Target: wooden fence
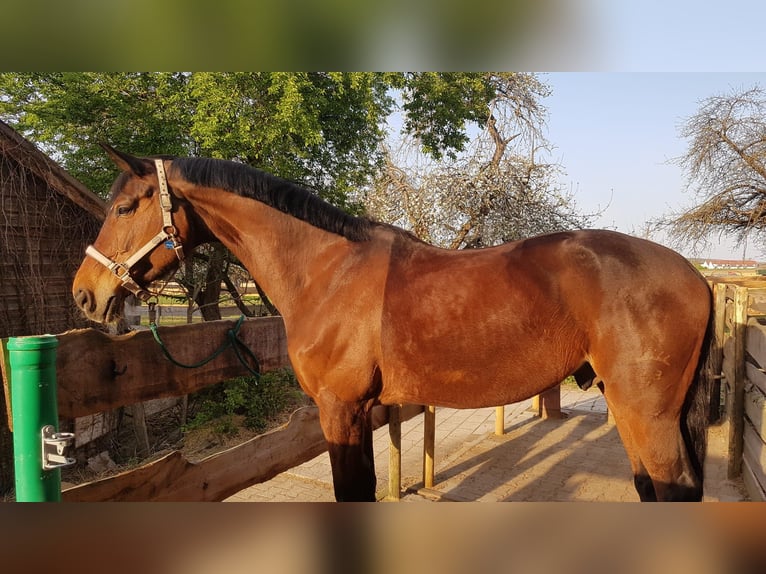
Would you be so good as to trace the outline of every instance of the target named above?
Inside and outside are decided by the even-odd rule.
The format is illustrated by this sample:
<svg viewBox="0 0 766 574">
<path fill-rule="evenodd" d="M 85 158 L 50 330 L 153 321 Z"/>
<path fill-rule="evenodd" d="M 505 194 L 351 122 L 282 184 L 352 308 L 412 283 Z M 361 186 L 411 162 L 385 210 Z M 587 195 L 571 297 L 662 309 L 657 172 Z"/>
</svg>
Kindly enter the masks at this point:
<svg viewBox="0 0 766 574">
<path fill-rule="evenodd" d="M 150 399 L 185 395 L 246 372 L 232 351 L 226 351 L 204 366 L 194 369 L 180 368 L 166 359 L 149 331 L 136 331 L 120 336 L 111 336 L 92 329 L 81 329 L 59 335 L 56 361 L 59 417 L 74 419 L 123 406 L 134 405 Z M 251 485 L 268 480 L 280 473 L 315 457 L 327 448 L 320 426 L 316 407 L 306 407 L 295 411 L 286 425 L 195 463 L 188 461 L 177 451 L 135 469 L 67 489 L 62 492 L 63 501 L 219 501 Z M 226 338 L 226 332 L 235 325 L 232 320 L 159 328 L 160 337 L 178 362 L 193 363 L 210 355 Z M 242 325 L 238 337 L 258 356 L 262 371 L 289 366 L 284 325 L 280 317 L 248 319 Z M 376 428 L 388 423 L 388 408 L 382 407 L 375 410 L 373 420 Z M 403 420 L 422 411 L 422 407 L 406 407 L 400 415 Z M 5 361 L 0 359 L 4 381 L 8 380 Z"/>
<path fill-rule="evenodd" d="M 712 283 L 716 309 L 715 328 L 718 344 L 713 347 L 713 366 L 714 374 L 722 373 L 720 392 L 729 426 L 728 447 L 728 478 L 742 477 L 751 500 L 766 502 L 766 281 L 757 279 L 743 280 L 712 279 Z M 719 404 L 713 401 L 714 408 Z"/>
</svg>

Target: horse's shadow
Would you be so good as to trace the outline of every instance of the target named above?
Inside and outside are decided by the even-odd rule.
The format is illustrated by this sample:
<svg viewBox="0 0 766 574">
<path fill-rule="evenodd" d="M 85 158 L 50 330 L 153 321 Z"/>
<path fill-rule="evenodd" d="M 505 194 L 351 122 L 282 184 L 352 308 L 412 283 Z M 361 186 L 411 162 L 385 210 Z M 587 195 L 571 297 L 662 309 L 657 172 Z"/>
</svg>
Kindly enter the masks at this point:
<svg viewBox="0 0 766 574">
<path fill-rule="evenodd" d="M 578 405 L 571 405 L 566 411 L 566 419 L 537 419 L 525 420 L 506 428 L 503 436 L 489 435 L 453 460 L 447 459 L 435 476 L 433 490 L 441 494 L 443 500 L 471 501 L 478 500 L 513 501 L 581 501 L 585 500 L 614 501 L 625 500 L 638 501 L 632 482 L 632 475 L 629 463 L 615 426 L 607 422 L 607 414 L 576 410 Z"/>
</svg>

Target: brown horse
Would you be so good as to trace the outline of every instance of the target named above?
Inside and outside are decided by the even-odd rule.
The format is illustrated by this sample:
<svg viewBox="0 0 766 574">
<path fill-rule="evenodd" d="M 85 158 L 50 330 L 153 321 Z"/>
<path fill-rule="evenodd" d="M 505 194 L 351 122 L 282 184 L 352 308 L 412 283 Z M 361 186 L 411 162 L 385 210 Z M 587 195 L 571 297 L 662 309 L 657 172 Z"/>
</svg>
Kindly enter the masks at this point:
<svg viewBox="0 0 766 574">
<path fill-rule="evenodd" d="M 238 163 L 200 158 L 137 158 L 104 146 L 122 172 L 113 185 L 111 204 L 103 228 L 76 275 L 72 294 L 89 319 L 105 323 L 117 319 L 128 289 L 146 298 L 145 286 L 174 270 L 182 256 L 204 242 L 218 239 L 239 258 L 284 315 L 289 353 L 298 381 L 319 407 L 321 424 L 328 443 L 337 500 L 374 500 L 376 494 L 370 411 L 373 404 L 433 404 L 458 408 L 498 406 L 527 399 L 552 387 L 573 373 L 581 387 L 596 382 L 606 397 L 632 466 L 636 488 L 642 500 L 701 500 L 706 436 L 707 385 L 702 364 L 707 353 L 712 305 L 708 284 L 682 256 L 658 244 L 609 231 L 576 231 L 551 234 L 486 249 L 454 251 L 434 247 L 395 227 L 348 215 L 299 186 Z"/>
</svg>

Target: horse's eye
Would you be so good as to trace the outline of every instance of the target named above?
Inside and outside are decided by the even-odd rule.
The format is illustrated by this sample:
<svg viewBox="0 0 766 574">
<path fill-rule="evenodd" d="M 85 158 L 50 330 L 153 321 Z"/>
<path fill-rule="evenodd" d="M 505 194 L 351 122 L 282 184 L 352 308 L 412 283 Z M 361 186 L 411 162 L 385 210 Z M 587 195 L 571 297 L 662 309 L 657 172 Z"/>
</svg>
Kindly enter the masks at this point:
<svg viewBox="0 0 766 574">
<path fill-rule="evenodd" d="M 126 216 L 133 212 L 133 206 L 131 205 L 120 205 L 115 208 L 116 215 L 119 217 Z"/>
</svg>

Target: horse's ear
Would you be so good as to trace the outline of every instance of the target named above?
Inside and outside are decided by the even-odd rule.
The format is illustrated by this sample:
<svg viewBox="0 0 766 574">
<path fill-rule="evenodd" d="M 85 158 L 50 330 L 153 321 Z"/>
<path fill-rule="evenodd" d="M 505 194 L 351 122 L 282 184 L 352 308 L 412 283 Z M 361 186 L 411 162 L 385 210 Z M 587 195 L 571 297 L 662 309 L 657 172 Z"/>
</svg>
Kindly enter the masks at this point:
<svg viewBox="0 0 766 574">
<path fill-rule="evenodd" d="M 117 150 L 106 143 L 100 142 L 99 144 L 106 152 L 112 161 L 123 171 L 128 171 L 138 176 L 143 176 L 153 172 L 153 163 L 146 159 L 135 157 L 123 152 Z"/>
</svg>

